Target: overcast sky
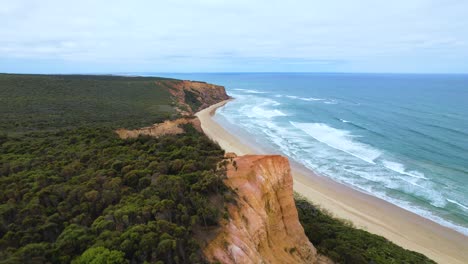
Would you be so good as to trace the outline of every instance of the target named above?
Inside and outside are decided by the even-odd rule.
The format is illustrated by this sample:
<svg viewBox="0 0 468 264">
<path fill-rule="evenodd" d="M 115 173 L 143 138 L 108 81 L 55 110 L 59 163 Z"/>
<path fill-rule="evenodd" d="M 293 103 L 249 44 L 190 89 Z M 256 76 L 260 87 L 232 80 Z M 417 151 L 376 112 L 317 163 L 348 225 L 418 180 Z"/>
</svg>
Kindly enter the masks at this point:
<svg viewBox="0 0 468 264">
<path fill-rule="evenodd" d="M 226 1 L 204 0 L 136 0 L 130 1 L 66 0 L 0 0 L 0 72 L 76 73 L 161 72 L 281 72 L 289 71 L 312 72 L 369 72 L 468 73 L 468 0 L 359 0 L 355 1 L 341 0 L 290 0 L 286 1 L 266 0 L 244 0 Z"/>
</svg>

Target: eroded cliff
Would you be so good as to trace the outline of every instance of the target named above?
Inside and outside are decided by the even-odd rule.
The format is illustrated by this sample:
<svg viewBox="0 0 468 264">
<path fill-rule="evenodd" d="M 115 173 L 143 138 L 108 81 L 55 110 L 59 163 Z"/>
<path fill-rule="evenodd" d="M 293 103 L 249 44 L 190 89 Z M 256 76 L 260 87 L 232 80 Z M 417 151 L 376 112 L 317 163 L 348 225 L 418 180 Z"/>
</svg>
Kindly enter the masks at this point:
<svg viewBox="0 0 468 264">
<path fill-rule="evenodd" d="M 224 87 L 222 86 L 202 82 L 182 80 L 159 80 L 155 82 L 161 87 L 165 87 L 169 91 L 173 98 L 173 103 L 176 110 L 183 117 L 175 120 L 168 120 L 162 123 L 158 123 L 151 126 L 130 130 L 122 128 L 115 131 L 122 139 L 133 138 L 143 135 L 158 137 L 163 135 L 172 134 L 179 134 L 184 132 L 181 125 L 190 124 L 197 130 L 201 132 L 202 131 L 199 119 L 192 116 L 197 112 L 205 108 L 230 98 L 227 94 Z"/>
<path fill-rule="evenodd" d="M 293 196 L 293 181 L 288 160 L 281 156 L 276 155 L 270 156 L 248 155 L 239 157 L 231 157 L 225 181 L 226 185 L 235 191 L 237 195 L 237 203 L 228 205 L 229 220 L 223 221 L 221 230 L 217 235 L 204 249 L 204 254 L 210 262 L 232 263 L 317 263 L 318 259 L 316 250 L 307 238 L 299 221 L 298 215 Z"/>
<path fill-rule="evenodd" d="M 195 118 L 181 118 L 174 120 L 168 120 L 162 123 L 155 124 L 151 126 L 145 127 L 138 129 L 131 130 L 123 129 L 118 129 L 114 132 L 116 132 L 120 138 L 124 139 L 131 138 L 135 138 L 141 135 L 151 136 L 155 137 L 159 137 L 165 135 L 171 135 L 184 133 L 182 126 L 186 124 L 191 124 L 194 128 L 200 132 L 202 132 L 201 126 L 200 122 L 198 118 L 194 117 Z"/>
<path fill-rule="evenodd" d="M 190 116 L 199 111 L 209 106 L 228 99 L 230 98 L 227 94 L 223 86 L 216 85 L 203 82 L 191 81 L 184 80 L 184 81 L 165 80 L 157 81 L 164 86 L 168 87 L 169 91 L 175 98 L 177 105 L 177 109 L 180 114 L 186 116 Z"/>
</svg>

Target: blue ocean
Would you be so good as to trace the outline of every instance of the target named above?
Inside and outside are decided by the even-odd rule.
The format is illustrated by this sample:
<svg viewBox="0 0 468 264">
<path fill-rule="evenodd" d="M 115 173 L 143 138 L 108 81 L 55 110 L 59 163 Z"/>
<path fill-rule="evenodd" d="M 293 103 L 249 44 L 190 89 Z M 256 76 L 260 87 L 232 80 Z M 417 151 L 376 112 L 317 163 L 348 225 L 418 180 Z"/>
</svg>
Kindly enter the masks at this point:
<svg viewBox="0 0 468 264">
<path fill-rule="evenodd" d="M 215 118 L 220 122 L 246 133 L 259 142 L 324 176 L 380 198 L 467 235 L 468 231 L 468 75 L 418 75 L 384 74 L 238 73 L 223 74 L 161 74 L 168 77 L 205 81 L 225 86 L 229 94 L 236 99 L 219 110 Z"/>
</svg>

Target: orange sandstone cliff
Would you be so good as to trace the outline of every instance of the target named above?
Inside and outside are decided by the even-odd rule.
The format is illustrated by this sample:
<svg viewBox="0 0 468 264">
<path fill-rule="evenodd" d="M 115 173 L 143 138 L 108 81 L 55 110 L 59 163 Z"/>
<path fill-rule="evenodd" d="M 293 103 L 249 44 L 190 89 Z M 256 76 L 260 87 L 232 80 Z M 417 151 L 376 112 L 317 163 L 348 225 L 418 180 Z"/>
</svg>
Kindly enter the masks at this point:
<svg viewBox="0 0 468 264">
<path fill-rule="evenodd" d="M 186 116 L 190 116 L 199 111 L 212 105 L 231 98 L 226 93 L 225 88 L 222 86 L 202 82 L 183 80 L 185 81 L 171 80 L 160 80 L 158 84 L 168 87 L 169 91 L 176 100 L 178 112 Z"/>
<path fill-rule="evenodd" d="M 155 124 L 151 126 L 145 127 L 138 129 L 131 130 L 123 129 L 118 129 L 114 132 L 116 132 L 120 138 L 124 139 L 131 138 L 135 138 L 141 135 L 151 136 L 158 137 L 171 134 L 171 135 L 184 133 L 184 129 L 180 126 L 186 124 L 191 124 L 198 131 L 202 132 L 201 124 L 198 118 L 194 117 L 195 118 L 181 118 L 174 120 L 168 120 L 162 123 Z"/>
<path fill-rule="evenodd" d="M 157 82 L 160 87 L 165 87 L 172 94 L 177 112 L 184 117 L 174 120 L 170 120 L 150 126 L 132 130 L 122 128 L 115 131 L 119 136 L 119 137 L 124 139 L 129 138 L 135 138 L 141 135 L 144 135 L 157 137 L 169 134 L 179 134 L 184 132 L 181 126 L 185 124 L 192 124 L 194 128 L 201 132 L 202 132 L 200 122 L 197 117 L 193 117 L 194 113 L 212 105 L 228 99 L 230 99 L 223 86 L 216 85 L 205 83 L 205 82 L 173 80 L 161 80 Z"/>
<path fill-rule="evenodd" d="M 249 155 L 238 157 L 234 157 L 228 167 L 227 176 L 225 184 L 235 191 L 237 195 L 237 204 L 228 204 L 229 220 L 225 220 L 218 234 L 204 249 L 204 253 L 209 262 L 232 263 L 320 263 L 315 249 L 306 236 L 298 218 L 298 215 L 293 196 L 293 181 L 288 160 L 281 156 L 276 155 L 272 156 Z"/>
</svg>

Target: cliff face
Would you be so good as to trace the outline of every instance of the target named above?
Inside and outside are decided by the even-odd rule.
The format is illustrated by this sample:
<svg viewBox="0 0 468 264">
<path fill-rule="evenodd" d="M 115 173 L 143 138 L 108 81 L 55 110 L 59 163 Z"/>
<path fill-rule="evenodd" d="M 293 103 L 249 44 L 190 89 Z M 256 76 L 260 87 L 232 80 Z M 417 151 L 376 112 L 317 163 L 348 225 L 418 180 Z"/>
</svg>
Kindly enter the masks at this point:
<svg viewBox="0 0 468 264">
<path fill-rule="evenodd" d="M 180 125 L 191 123 L 195 129 L 202 132 L 200 121 L 196 118 L 192 118 L 194 113 L 212 105 L 231 98 L 226 93 L 225 88 L 222 86 L 202 82 L 190 81 L 168 80 L 159 80 L 155 82 L 162 87 L 166 87 L 173 97 L 176 109 L 182 116 L 186 116 L 186 118 L 180 118 L 176 120 L 168 121 L 150 126 L 132 130 L 123 129 L 119 129 L 115 132 L 122 138 L 134 138 L 140 135 L 147 135 L 157 137 L 168 134 L 179 134 L 184 132 Z"/>
<path fill-rule="evenodd" d="M 288 160 L 280 156 L 270 156 L 249 155 L 232 158 L 233 162 L 228 165 L 227 178 L 224 182 L 237 193 L 237 204 L 228 204 L 230 219 L 222 223 L 221 231 L 216 236 L 204 249 L 204 254 L 210 262 L 233 263 L 317 263 L 317 252 L 306 236 L 298 219 L 298 215 L 293 196 L 293 181 Z"/>
<path fill-rule="evenodd" d="M 179 113 L 186 116 L 192 115 L 197 112 L 209 106 L 228 99 L 231 98 L 226 93 L 225 88 L 222 86 L 202 82 L 190 81 L 173 81 L 163 80 L 158 83 L 167 87 L 176 100 Z"/>
</svg>

